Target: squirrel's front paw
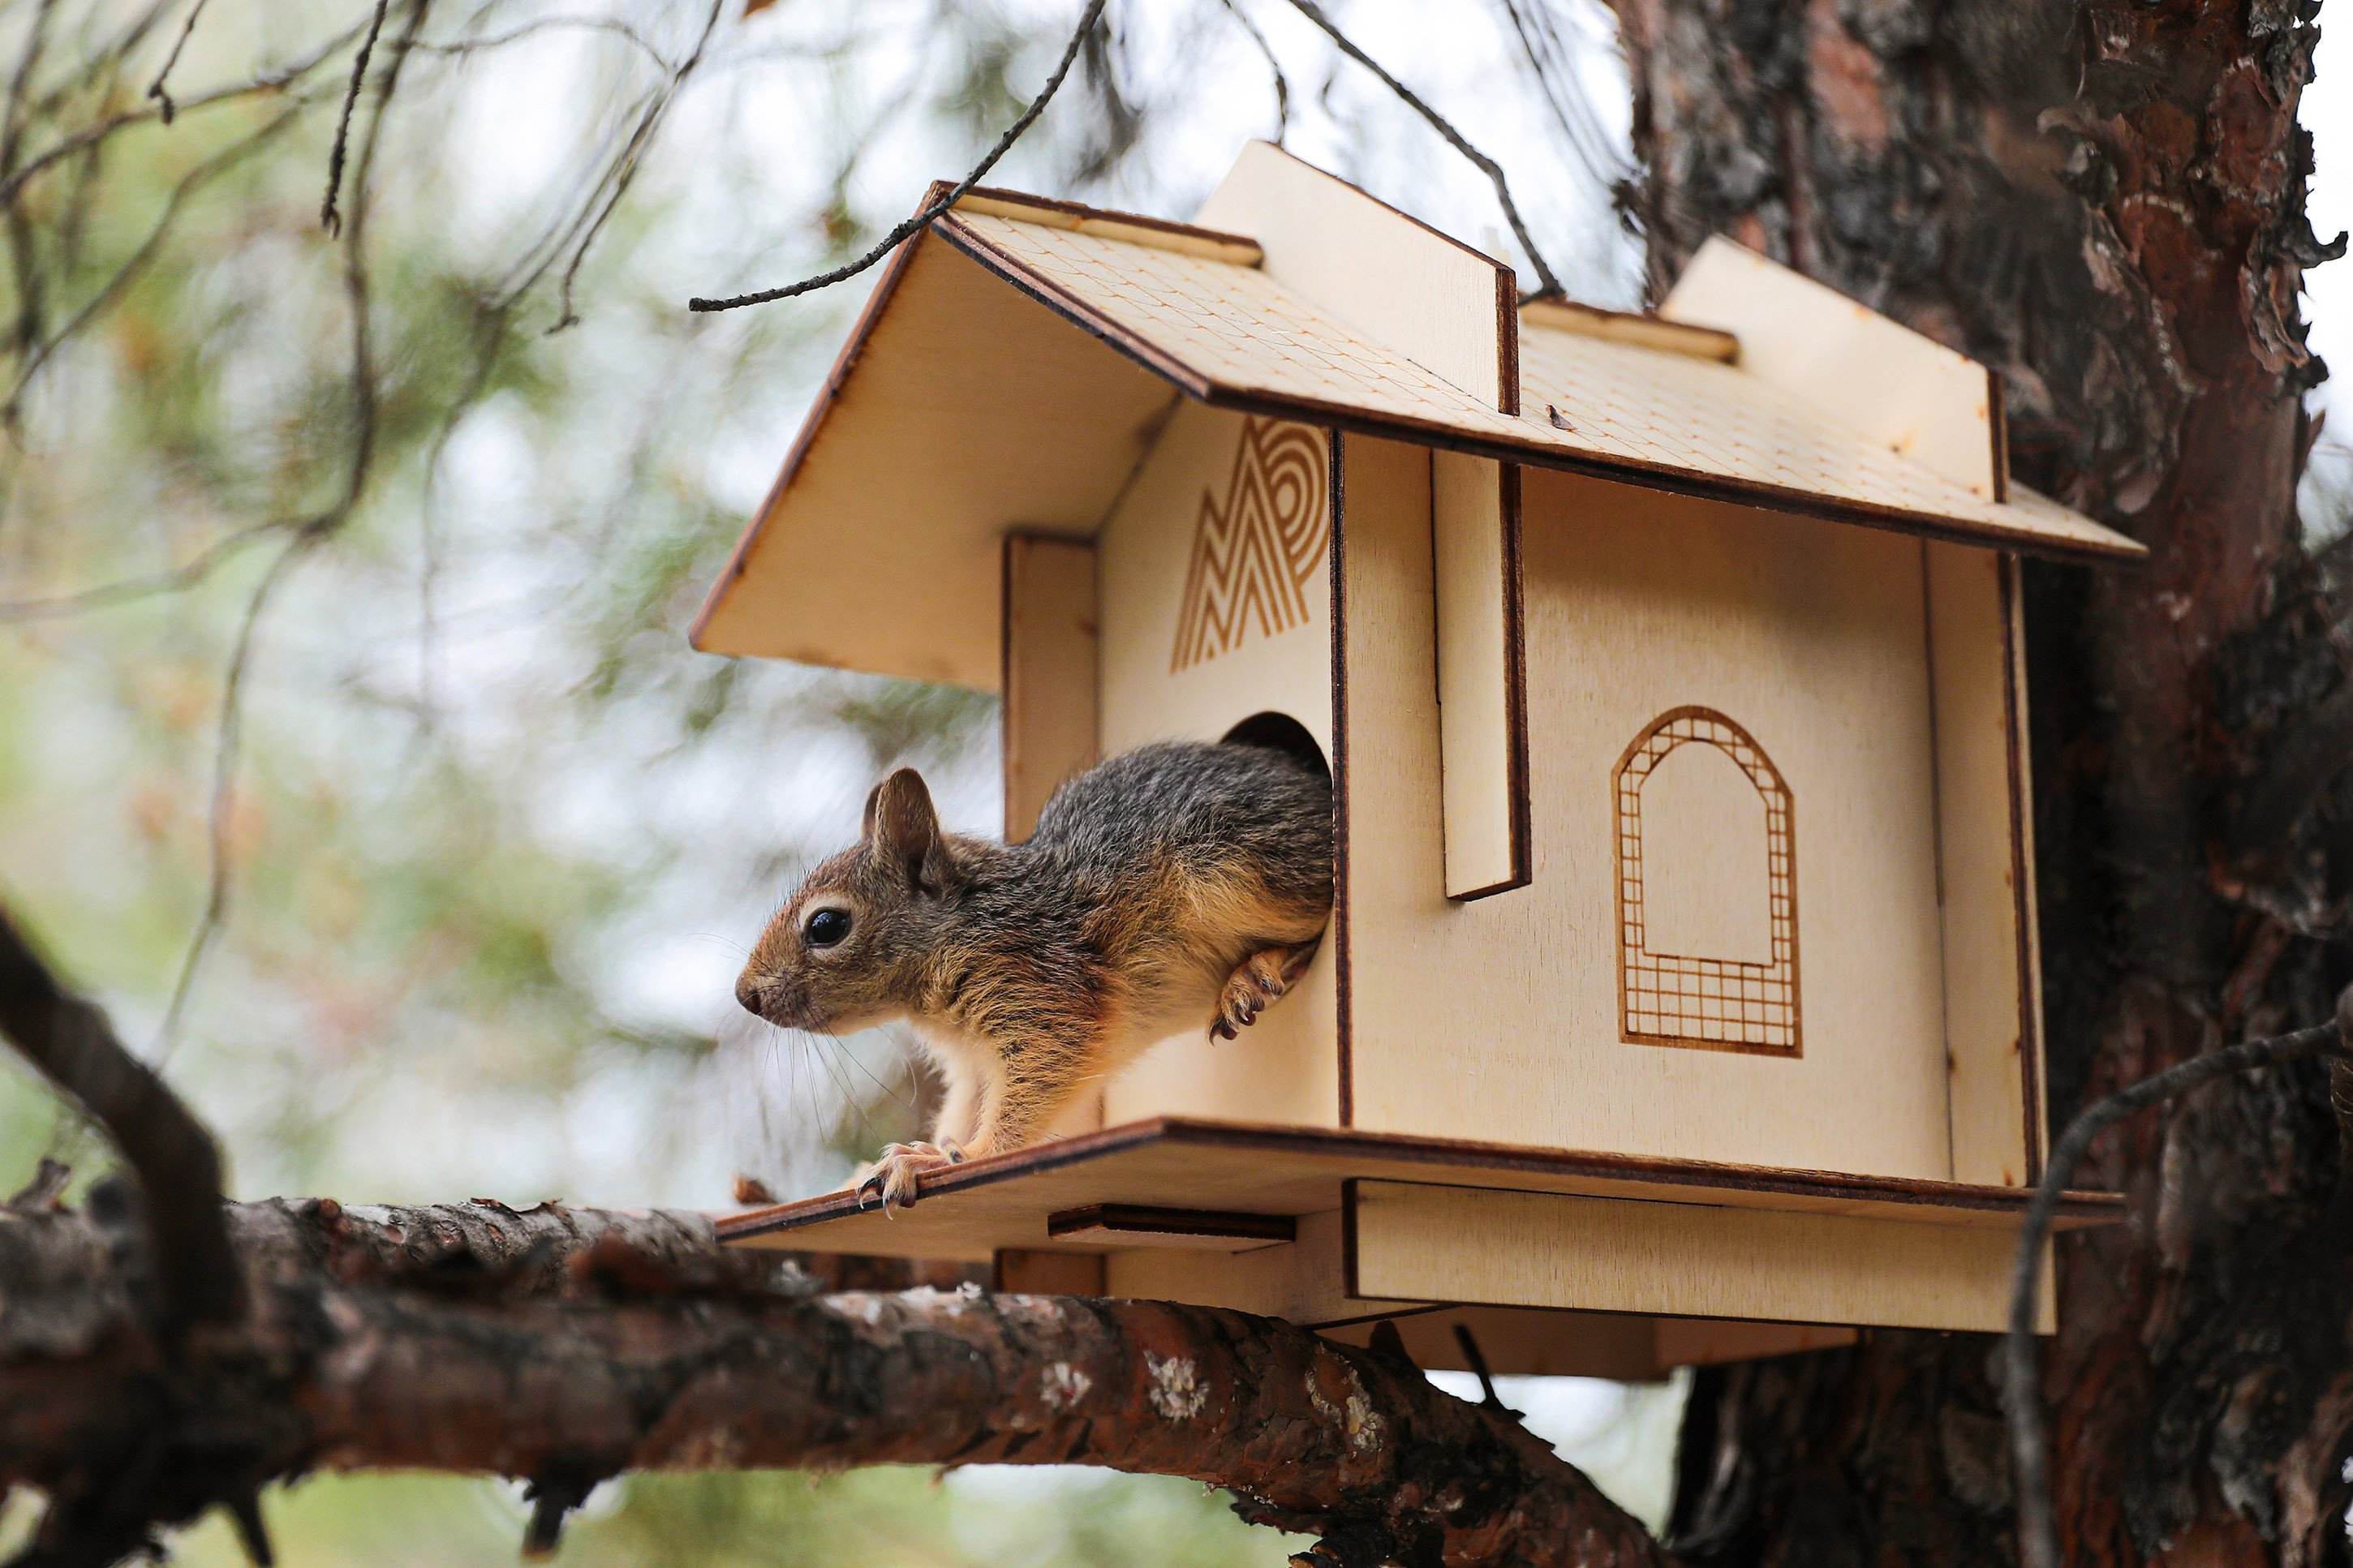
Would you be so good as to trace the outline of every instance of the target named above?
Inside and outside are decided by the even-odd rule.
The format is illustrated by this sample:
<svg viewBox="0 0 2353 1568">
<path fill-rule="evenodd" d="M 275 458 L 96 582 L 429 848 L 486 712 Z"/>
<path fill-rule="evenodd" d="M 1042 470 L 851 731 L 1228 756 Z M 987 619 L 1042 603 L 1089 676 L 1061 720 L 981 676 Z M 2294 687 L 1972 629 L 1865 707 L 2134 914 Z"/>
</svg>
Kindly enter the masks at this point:
<svg viewBox="0 0 2353 1568">
<path fill-rule="evenodd" d="M 1302 951 L 1312 956 L 1313 945 L 1305 949 L 1269 948 L 1253 954 L 1234 970 L 1223 988 L 1217 1011 L 1208 1028 L 1212 1038 L 1234 1039 L 1241 1028 L 1250 1026 L 1263 1010 L 1285 994 L 1305 966 Z"/>
<path fill-rule="evenodd" d="M 906 1142 L 887 1145 L 879 1159 L 853 1178 L 850 1186 L 860 1196 L 861 1207 L 870 1189 L 878 1194 L 884 1208 L 912 1206 L 917 1197 L 919 1173 L 962 1163 L 965 1152 L 953 1141 Z"/>
</svg>

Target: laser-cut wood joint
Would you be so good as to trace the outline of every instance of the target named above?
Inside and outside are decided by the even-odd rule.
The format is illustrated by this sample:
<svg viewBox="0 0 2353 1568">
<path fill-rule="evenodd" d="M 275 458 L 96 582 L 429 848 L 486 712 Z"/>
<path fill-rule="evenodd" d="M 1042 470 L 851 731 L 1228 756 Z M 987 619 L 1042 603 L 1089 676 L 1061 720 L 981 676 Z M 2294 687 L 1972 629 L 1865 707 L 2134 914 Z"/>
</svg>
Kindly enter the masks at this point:
<svg viewBox="0 0 2353 1568">
<path fill-rule="evenodd" d="M 1331 773 L 1335 793 L 1335 921 L 1307 973 L 1238 1041 L 1172 1037 L 1113 1080 L 1065 1139 L 926 1175 L 915 1207 L 888 1216 L 831 1194 L 722 1221 L 733 1242 L 993 1262 L 1008 1288 L 1110 1291 L 1271 1312 L 1345 1339 L 1389 1319 L 1427 1364 L 1444 1365 L 1453 1324 L 1472 1325 L 1498 1370 L 1620 1375 L 1849 1342 L 1861 1326 L 1999 1329 L 2017 1226 L 2042 1158 L 2042 1073 L 2019 557 L 2128 563 L 2139 545 L 2010 480 L 1998 383 L 1980 365 L 1722 239 L 1707 243 L 1654 317 L 1545 302 L 1518 310 L 1511 269 L 1273 147 L 1251 144 L 1191 225 L 976 191 L 894 258 L 693 634 L 708 651 L 793 658 L 1004 692 L 1006 834 L 1024 837 L 1053 786 L 1092 760 L 1164 737 L 1277 745 Z M 2064 1224 L 2113 1219 L 2112 1195 L 2071 1194 Z"/>
</svg>

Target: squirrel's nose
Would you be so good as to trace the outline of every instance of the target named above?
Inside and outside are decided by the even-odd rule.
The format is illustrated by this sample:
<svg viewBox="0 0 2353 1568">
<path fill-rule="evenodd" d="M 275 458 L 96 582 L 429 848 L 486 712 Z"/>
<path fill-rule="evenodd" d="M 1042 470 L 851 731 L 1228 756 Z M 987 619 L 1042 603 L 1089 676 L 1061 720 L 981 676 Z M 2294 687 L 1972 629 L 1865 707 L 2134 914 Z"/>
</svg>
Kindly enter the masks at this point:
<svg viewBox="0 0 2353 1568">
<path fill-rule="evenodd" d="M 735 988 L 735 996 L 741 1006 L 754 1015 L 765 1016 L 762 1005 L 764 998 L 760 985 L 752 976 L 746 974 L 739 977 Z"/>
</svg>

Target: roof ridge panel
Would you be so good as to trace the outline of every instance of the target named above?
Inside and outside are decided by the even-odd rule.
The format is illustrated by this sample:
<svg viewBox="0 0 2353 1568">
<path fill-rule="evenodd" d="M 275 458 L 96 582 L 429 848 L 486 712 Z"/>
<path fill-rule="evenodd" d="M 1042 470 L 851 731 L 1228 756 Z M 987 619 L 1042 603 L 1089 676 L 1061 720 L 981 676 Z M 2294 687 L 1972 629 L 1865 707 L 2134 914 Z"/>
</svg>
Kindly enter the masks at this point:
<svg viewBox="0 0 2353 1568">
<path fill-rule="evenodd" d="M 2145 553 L 2136 542 L 2056 505 L 1989 500 L 1719 361 L 1531 321 L 1521 349 L 1522 413 L 1507 416 L 1317 308 L 1262 272 L 1111 235 L 999 213 L 957 211 L 934 226 L 959 250 L 1192 396 L 1212 404 L 1839 521 L 2079 559 L 2128 559 Z M 1593 398 L 1641 396 L 1641 431 L 1622 429 Z M 1563 375 L 1564 356 L 1587 374 Z"/>
</svg>

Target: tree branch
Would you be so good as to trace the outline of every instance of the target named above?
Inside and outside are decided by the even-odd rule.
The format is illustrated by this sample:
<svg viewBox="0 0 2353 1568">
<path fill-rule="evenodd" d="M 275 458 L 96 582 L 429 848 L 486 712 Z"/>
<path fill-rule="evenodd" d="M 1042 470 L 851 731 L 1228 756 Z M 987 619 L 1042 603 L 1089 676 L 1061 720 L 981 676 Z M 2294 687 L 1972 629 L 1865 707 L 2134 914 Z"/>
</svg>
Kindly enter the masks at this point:
<svg viewBox="0 0 2353 1568">
<path fill-rule="evenodd" d="M 1279 59 L 1264 34 L 1234 0 L 1220 0 L 1223 8 L 1250 39 L 1269 69 L 1275 99 L 1278 121 L 1274 141 L 1279 147 L 1285 143 L 1290 118 L 1290 84 Z"/>
<path fill-rule="evenodd" d="M 176 66 L 206 7 L 206 0 L 194 0 L 167 56 L 146 90 L 146 97 L 157 102 L 162 121 L 168 126 L 174 119 L 177 106 L 168 91 L 166 82 L 172 71 Z"/>
<path fill-rule="evenodd" d="M 355 58 L 330 153 L 326 188 L 321 209 L 321 225 L 331 236 L 339 234 L 342 226 L 338 205 L 351 125 L 364 85 L 367 68 L 387 14 L 389 0 L 375 0 L 366 32 Z"/>
<path fill-rule="evenodd" d="M 938 1291 L 825 1296 L 778 1255 L 721 1248 L 702 1216 L 470 1205 L 349 1209 L 322 1200 L 230 1206 L 231 1226 L 258 1310 L 235 1342 L 161 1372 L 127 1312 L 123 1241 L 89 1214 L 0 1212 L 0 1485 L 26 1481 L 58 1500 L 55 1525 L 124 1540 L 310 1468 L 394 1466 L 522 1476 L 550 1501 L 538 1538 L 596 1480 L 632 1468 L 831 1468 L 878 1463 L 1078 1463 L 1187 1477 L 1233 1489 L 1246 1519 L 1322 1534 L 1316 1563 L 1656 1566 L 1669 1561 L 1641 1528 L 1515 1422 L 1442 1393 L 1404 1360 L 1341 1346 L 1281 1321 L 1173 1304 Z"/>
<path fill-rule="evenodd" d="M 99 143 L 127 127 L 163 118 L 160 107 L 149 106 L 113 113 L 57 141 L 0 176 L 0 204 L 11 203 L 27 181 L 58 163 Z M 272 73 L 241 83 L 210 89 L 174 102 L 175 114 L 255 96 L 282 91 L 319 68 L 360 32 L 358 26 L 336 35 L 306 58 Z"/>
<path fill-rule="evenodd" d="M 102 1184 L 80 1214 L 56 1209 L 44 1184 L 0 1215 L 0 1491 L 29 1482 L 51 1502 L 16 1568 L 95 1568 L 149 1548 L 156 1532 L 218 1507 L 264 1552 L 259 1489 L 319 1468 L 404 1467 L 520 1476 L 538 1500 L 527 1546 L 543 1551 L 595 1483 L 624 1470 L 870 1464 L 1077 1463 L 1187 1477 L 1232 1489 L 1245 1519 L 1324 1537 L 1310 1560 L 1339 1568 L 1399 1563 L 1660 1568 L 1670 1562 L 1643 1529 L 1504 1413 L 1445 1395 L 1400 1356 L 1348 1349 L 1276 1320 L 1173 1304 L 937 1291 L 827 1296 L 781 1255 L 723 1249 L 703 1216 L 496 1205 L 349 1209 L 328 1199 L 225 1206 L 212 1140 L 156 1075 L 129 1056 L 95 1007 L 66 993 L 27 942 L 0 916 L 0 1030 L 107 1127 L 141 1178 L 145 1225 L 132 1225 Z"/>
<path fill-rule="evenodd" d="M 1539 279 L 1535 296 L 1561 296 L 1563 288 L 1545 259 L 1511 195 L 1506 176 L 1499 164 L 1478 149 L 1448 121 L 1363 50 L 1312 0 L 1289 0 L 1293 8 L 1330 37 L 1341 51 L 1378 78 L 1391 91 L 1423 118 L 1444 140 L 1488 177 L 1504 216 Z"/>
<path fill-rule="evenodd" d="M 197 1324 L 224 1322 L 235 1317 L 241 1306 L 240 1279 L 222 1217 L 219 1160 L 209 1135 L 156 1074 L 131 1055 L 97 1006 L 66 991 L 33 947 L 0 910 L 0 1030 L 38 1070 L 103 1125 L 137 1176 L 151 1249 L 158 1336 L 167 1347 Z M 0 1270 L 0 1314 L 24 1276 Z"/>
<path fill-rule="evenodd" d="M 910 237 L 949 210 L 979 182 L 1038 118 L 1067 76 L 1083 43 L 1102 16 L 1107 0 L 1090 1 L 1057 66 L 1040 90 L 982 159 L 961 182 L 894 228 L 858 260 L 789 285 L 726 299 L 691 298 L 688 309 L 697 312 L 721 311 L 773 301 L 825 288 L 867 270 Z"/>
</svg>

